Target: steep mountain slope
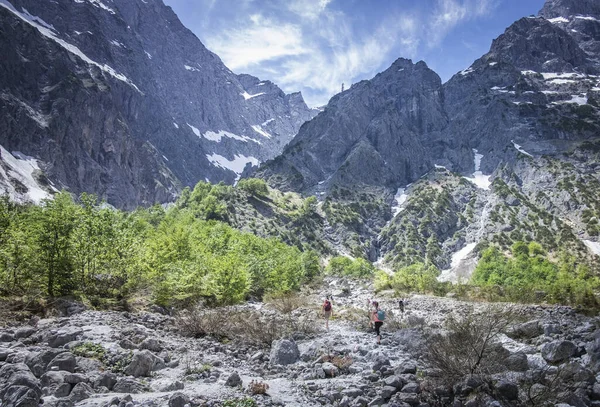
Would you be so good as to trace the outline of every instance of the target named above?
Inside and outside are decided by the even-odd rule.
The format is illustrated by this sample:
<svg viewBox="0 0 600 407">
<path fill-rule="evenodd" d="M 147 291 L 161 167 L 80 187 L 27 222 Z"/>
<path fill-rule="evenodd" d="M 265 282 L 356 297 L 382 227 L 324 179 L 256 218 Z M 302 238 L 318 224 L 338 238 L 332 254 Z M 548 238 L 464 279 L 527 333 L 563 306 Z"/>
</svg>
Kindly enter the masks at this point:
<svg viewBox="0 0 600 407">
<path fill-rule="evenodd" d="M 31 0 L 1 0 L 2 37 L 0 48 L 5 56 L 0 63 L 1 112 L 0 143 L 8 152 L 18 151 L 41 161 L 40 167 L 57 188 L 67 187 L 74 192 L 88 191 L 97 193 L 120 208 L 171 200 L 183 185 L 193 185 L 199 180 L 234 182 L 247 163 L 257 164 L 276 155 L 293 136 L 302 123 L 314 116 L 299 94 L 286 95 L 275 85 L 250 76 L 234 74 L 188 30 L 179 21 L 173 11 L 159 0 L 90 0 L 42 2 Z M 4 190 L 15 191 L 16 172 L 8 169 Z"/>
<path fill-rule="evenodd" d="M 599 270 L 597 197 L 600 193 L 600 178 L 597 143 L 600 139 L 599 94 L 600 88 L 598 42 L 600 38 L 600 13 L 594 1 L 548 0 L 538 17 L 523 18 L 513 24 L 493 42 L 489 52 L 443 85 L 424 64 L 399 59 L 387 71 L 336 96 L 319 116 L 304 125 L 282 155 L 262 166 L 256 174 L 277 187 L 318 195 L 330 222 L 336 218 L 340 227 L 330 232 L 330 241 L 340 243 L 337 248 L 397 267 L 428 259 L 445 272 L 446 279 L 456 279 L 458 274 L 468 275 L 476 263 L 468 259 L 492 242 L 506 248 L 516 240 L 537 240 L 555 254 L 564 249 Z"/>
</svg>

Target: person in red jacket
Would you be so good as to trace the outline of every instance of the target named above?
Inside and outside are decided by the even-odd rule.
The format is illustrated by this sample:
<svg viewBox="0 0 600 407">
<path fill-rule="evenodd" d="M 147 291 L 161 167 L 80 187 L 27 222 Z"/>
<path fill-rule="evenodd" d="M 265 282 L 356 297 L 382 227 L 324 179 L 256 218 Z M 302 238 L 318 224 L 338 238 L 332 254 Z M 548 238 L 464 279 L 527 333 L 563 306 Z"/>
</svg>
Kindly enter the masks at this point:
<svg viewBox="0 0 600 407">
<path fill-rule="evenodd" d="M 381 336 L 380 329 L 383 324 L 383 322 L 379 317 L 379 305 L 377 301 L 373 301 L 372 306 L 373 304 L 373 310 L 371 314 L 371 321 L 373 324 L 377 337 L 377 343 L 380 344 L 381 342 Z"/>
<path fill-rule="evenodd" d="M 328 323 L 330 318 L 333 314 L 333 311 L 332 304 L 329 297 L 327 296 L 322 306 L 322 310 L 326 321 L 326 329 L 329 330 L 329 326 Z"/>
</svg>

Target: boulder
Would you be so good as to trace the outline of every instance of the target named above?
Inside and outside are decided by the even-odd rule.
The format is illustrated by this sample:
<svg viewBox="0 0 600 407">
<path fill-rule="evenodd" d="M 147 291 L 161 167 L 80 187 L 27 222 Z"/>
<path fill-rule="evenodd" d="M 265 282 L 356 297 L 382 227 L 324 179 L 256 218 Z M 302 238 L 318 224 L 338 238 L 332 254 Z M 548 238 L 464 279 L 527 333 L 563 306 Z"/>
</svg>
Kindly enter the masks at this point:
<svg viewBox="0 0 600 407">
<path fill-rule="evenodd" d="M 154 354 L 148 350 L 142 350 L 142 351 L 135 353 L 129 365 L 125 369 L 124 373 L 135 377 L 139 377 L 143 376 L 147 377 L 150 376 L 151 372 L 165 367 L 164 362 Z"/>
<path fill-rule="evenodd" d="M 62 353 L 67 352 L 63 349 L 47 349 L 41 352 L 28 354 L 24 359 L 24 363 L 29 367 L 36 377 L 41 377 L 45 372 L 49 363 L 58 355 Z"/>
<path fill-rule="evenodd" d="M 321 368 L 325 374 L 326 377 L 332 378 L 338 376 L 339 370 L 335 365 L 329 362 L 326 362 L 321 365 Z"/>
<path fill-rule="evenodd" d="M 74 332 L 59 332 L 51 335 L 47 338 L 48 344 L 51 348 L 58 348 L 76 340 L 78 336 L 82 334 L 82 331 L 76 331 Z"/>
<path fill-rule="evenodd" d="M 110 372 L 103 372 L 93 380 L 93 389 L 97 389 L 104 386 L 106 388 L 111 391 L 117 382 L 117 374 Z"/>
<path fill-rule="evenodd" d="M 372 366 L 372 370 L 375 371 L 380 371 L 385 366 L 390 366 L 391 364 L 389 358 L 384 355 L 380 353 L 376 354 L 373 360 Z"/>
<path fill-rule="evenodd" d="M 14 334 L 7 332 L 1 332 L 0 335 L 0 342 L 11 342 L 15 340 L 14 335 Z"/>
<path fill-rule="evenodd" d="M 75 385 L 71 391 L 69 396 L 70 400 L 74 403 L 84 400 L 90 397 L 94 392 L 90 385 L 86 383 L 80 382 Z"/>
<path fill-rule="evenodd" d="M 555 341 L 544 344 L 541 348 L 541 352 L 542 356 L 547 362 L 552 363 L 559 363 L 564 361 L 568 359 L 575 354 L 577 350 L 577 346 L 573 342 L 560 340 L 559 341 Z"/>
<path fill-rule="evenodd" d="M 543 334 L 544 332 L 543 327 L 539 320 L 533 320 L 518 325 L 509 331 L 508 335 L 513 338 L 518 338 L 529 339 L 534 338 Z"/>
<path fill-rule="evenodd" d="M 27 338 L 34 334 L 37 330 L 35 328 L 31 327 L 23 327 L 21 328 L 20 328 L 15 332 L 14 337 L 16 339 L 20 339 Z"/>
<path fill-rule="evenodd" d="M 149 350 L 153 352 L 159 352 L 163 350 L 163 346 L 161 344 L 157 339 L 153 338 L 147 338 L 141 342 L 139 346 L 139 349 L 145 349 Z"/>
<path fill-rule="evenodd" d="M 283 339 L 278 341 L 274 341 L 272 345 L 269 362 L 273 365 L 288 365 L 296 363 L 299 359 L 300 356 L 298 347 L 295 342 L 287 339 Z"/>
<path fill-rule="evenodd" d="M 496 386 L 497 393 L 502 399 L 513 401 L 518 400 L 518 390 L 519 390 L 517 385 L 513 383 L 505 381 L 500 381 Z"/>
<path fill-rule="evenodd" d="M 189 397 L 183 393 L 179 392 L 175 392 L 169 399 L 168 407 L 183 407 L 187 404 L 189 404 Z"/>
<path fill-rule="evenodd" d="M 517 352 L 512 354 L 505 359 L 505 364 L 507 368 L 511 371 L 518 372 L 524 372 L 528 370 L 528 362 L 527 355 L 523 352 Z"/>
<path fill-rule="evenodd" d="M 226 380 L 225 385 L 231 387 L 237 387 L 242 386 L 242 380 L 237 372 L 233 372 Z"/>
<path fill-rule="evenodd" d="M 6 364 L 0 368 L 0 405 L 4 406 L 19 407 L 38 407 L 42 394 L 42 392 L 39 381 L 25 364 L 20 363 L 18 364 Z"/>
<path fill-rule="evenodd" d="M 143 384 L 133 379 L 129 378 L 120 378 L 113 387 L 112 391 L 118 393 L 129 393 L 133 394 L 140 393 L 144 390 Z"/>
<path fill-rule="evenodd" d="M 76 357 L 72 353 L 68 352 L 64 352 L 59 354 L 47 365 L 47 370 L 55 369 L 53 370 L 61 370 L 73 373 L 77 364 Z"/>
</svg>

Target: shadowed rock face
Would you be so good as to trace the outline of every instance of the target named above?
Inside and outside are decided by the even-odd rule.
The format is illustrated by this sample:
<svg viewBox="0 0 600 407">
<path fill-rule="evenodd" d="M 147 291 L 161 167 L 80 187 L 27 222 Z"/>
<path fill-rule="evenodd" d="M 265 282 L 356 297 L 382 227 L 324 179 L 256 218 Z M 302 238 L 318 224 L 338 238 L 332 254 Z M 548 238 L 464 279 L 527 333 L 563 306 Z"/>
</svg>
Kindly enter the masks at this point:
<svg viewBox="0 0 600 407">
<path fill-rule="evenodd" d="M 414 64 L 410 60 L 398 59 L 390 68 L 369 81 L 360 82 L 333 98 L 322 113 L 301 128 L 298 135 L 286 148 L 283 154 L 261 170 L 259 174 L 270 179 L 273 184 L 283 189 L 307 190 L 324 184 L 328 186 L 361 184 L 387 186 L 408 183 L 422 175 L 436 158 L 429 153 L 430 135 L 439 133 L 448 123 L 444 108 L 444 98 L 440 78 L 422 62 Z M 274 175 L 280 172 L 287 175 L 279 178 Z"/>
<path fill-rule="evenodd" d="M 43 162 L 42 169 L 57 188 L 68 187 L 72 192 L 92 191 L 116 206 L 127 208 L 172 200 L 182 186 L 193 185 L 200 180 L 233 182 L 246 164 L 261 162 L 278 154 L 305 121 L 313 117 L 315 112 L 307 107 L 300 94 L 287 95 L 272 83 L 247 75 L 235 75 L 187 29 L 179 21 L 173 11 L 159 0 L 72 1 L 40 2 L 33 0 L 5 0 L 0 3 L 2 28 L 0 72 L 1 96 L 0 144 L 10 152 L 20 151 Z"/>
<path fill-rule="evenodd" d="M 490 51 L 442 86 L 437 75 L 422 62 L 413 65 L 411 61 L 399 59 L 387 70 L 368 81 L 363 81 L 333 98 L 322 113 L 304 125 L 280 157 L 263 166 L 257 173 L 275 186 L 310 193 L 324 193 L 340 183 L 346 186 L 368 185 L 394 189 L 413 182 L 439 164 L 464 175 L 473 171 L 473 148 L 483 155 L 481 169 L 489 175 L 502 163 L 514 162 L 518 152 L 513 143 L 523 144 L 539 153 L 550 154 L 564 151 L 564 141 L 584 140 L 595 137 L 599 130 L 595 100 L 600 89 L 596 75 L 600 70 L 598 59 L 600 33 L 599 6 L 594 1 L 549 0 L 538 17 L 529 17 L 518 20 L 493 42 Z"/>
</svg>

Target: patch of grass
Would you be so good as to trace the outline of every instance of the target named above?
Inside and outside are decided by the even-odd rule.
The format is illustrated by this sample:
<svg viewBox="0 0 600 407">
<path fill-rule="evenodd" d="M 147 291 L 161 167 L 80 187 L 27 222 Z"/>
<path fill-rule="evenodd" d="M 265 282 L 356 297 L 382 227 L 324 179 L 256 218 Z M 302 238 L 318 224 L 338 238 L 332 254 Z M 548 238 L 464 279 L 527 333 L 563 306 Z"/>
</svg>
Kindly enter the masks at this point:
<svg viewBox="0 0 600 407">
<path fill-rule="evenodd" d="M 105 348 L 101 345 L 90 342 L 85 342 L 75 347 L 70 351 L 76 356 L 94 359 L 102 361 L 104 359 L 106 352 Z"/>
</svg>

